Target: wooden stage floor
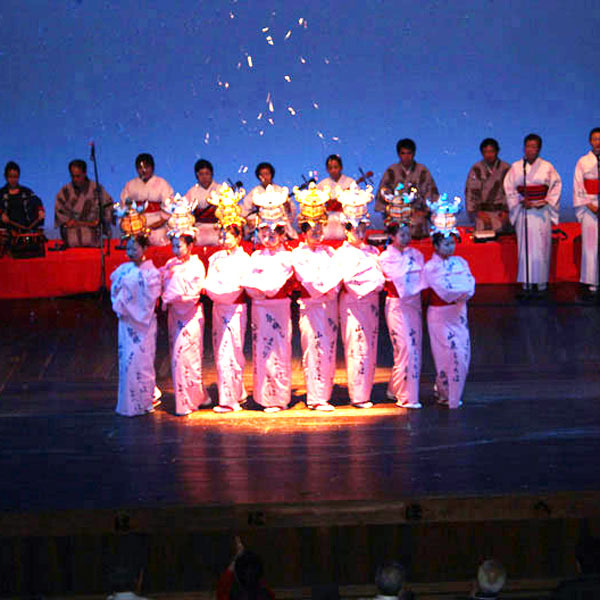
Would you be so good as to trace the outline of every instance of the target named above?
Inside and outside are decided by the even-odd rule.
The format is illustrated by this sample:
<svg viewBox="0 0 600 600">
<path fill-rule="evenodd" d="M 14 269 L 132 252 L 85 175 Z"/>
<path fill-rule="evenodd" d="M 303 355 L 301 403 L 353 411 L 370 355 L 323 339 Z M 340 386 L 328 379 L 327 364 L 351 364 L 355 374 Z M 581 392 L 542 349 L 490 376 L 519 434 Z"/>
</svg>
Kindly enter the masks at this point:
<svg viewBox="0 0 600 600">
<path fill-rule="evenodd" d="M 339 408 L 331 414 L 314 413 L 304 407 L 297 334 L 295 338 L 294 405 L 291 410 L 271 416 L 255 410 L 221 416 L 205 409 L 186 418 L 174 417 L 164 319 L 159 336 L 157 366 L 166 401 L 155 414 L 128 420 L 113 413 L 116 390 L 116 323 L 108 305 L 91 297 L 1 302 L 0 377 L 0 510 L 12 512 L 168 507 L 411 501 L 424 498 L 497 496 L 600 491 L 600 308 L 576 303 L 576 287 L 564 283 L 546 304 L 520 305 L 513 300 L 513 286 L 480 286 L 469 311 L 474 356 L 462 408 L 453 412 L 431 404 L 433 370 L 427 343 L 421 388 L 424 410 L 410 412 L 385 401 L 385 386 L 390 373 L 391 350 L 382 321 L 373 410 L 346 408 L 347 397 L 340 348 L 334 402 Z M 212 396 L 216 396 L 214 363 L 207 343 L 206 378 Z M 251 368 L 247 365 L 247 386 L 251 389 Z"/>
</svg>

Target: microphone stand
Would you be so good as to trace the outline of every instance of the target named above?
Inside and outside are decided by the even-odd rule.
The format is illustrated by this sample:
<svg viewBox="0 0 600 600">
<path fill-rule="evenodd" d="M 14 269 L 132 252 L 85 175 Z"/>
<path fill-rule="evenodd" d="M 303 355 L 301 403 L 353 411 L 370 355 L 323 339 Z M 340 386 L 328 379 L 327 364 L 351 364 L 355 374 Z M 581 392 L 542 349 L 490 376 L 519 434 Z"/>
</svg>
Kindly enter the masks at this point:
<svg viewBox="0 0 600 600">
<path fill-rule="evenodd" d="M 108 256 L 110 252 L 110 241 L 108 242 L 106 254 L 104 248 L 104 240 L 106 233 L 106 226 L 104 222 L 104 208 L 102 200 L 101 188 L 99 182 L 97 163 L 94 142 L 91 142 L 90 159 L 92 162 L 94 167 L 95 187 L 94 193 L 99 212 L 99 245 L 101 261 L 100 276 L 101 280 L 100 283 L 99 292 L 101 296 L 106 296 L 107 292 L 106 281 L 106 271 L 105 256 Z"/>
<path fill-rule="evenodd" d="M 528 232 L 528 208 L 524 203 L 524 223 L 525 245 L 525 254 L 526 276 L 525 278 L 526 282 L 526 296 L 529 296 L 531 293 L 530 285 L 529 266 L 529 255 Z M 526 167 L 527 161 L 525 157 L 523 159 L 523 179 L 524 197 L 525 201 L 528 201 L 528 196 L 526 188 Z"/>
</svg>

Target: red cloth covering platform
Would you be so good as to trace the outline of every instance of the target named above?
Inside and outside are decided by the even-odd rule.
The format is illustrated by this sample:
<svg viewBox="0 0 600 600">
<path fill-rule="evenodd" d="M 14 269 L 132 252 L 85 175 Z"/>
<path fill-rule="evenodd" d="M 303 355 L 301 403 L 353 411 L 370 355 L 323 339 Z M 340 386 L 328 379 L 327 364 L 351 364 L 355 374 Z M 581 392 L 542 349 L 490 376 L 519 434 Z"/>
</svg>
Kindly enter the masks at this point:
<svg viewBox="0 0 600 600">
<path fill-rule="evenodd" d="M 63 296 L 94 292 L 100 288 L 100 250 L 93 248 L 76 248 L 57 252 L 47 251 L 45 258 L 16 259 L 6 256 L 0 259 L 0 298 L 34 298 Z M 477 243 L 472 240 L 472 236 L 465 228 L 461 228 L 462 241 L 457 245 L 456 254 L 465 258 L 469 263 L 477 283 L 484 284 L 503 283 L 515 283 L 517 274 L 517 246 L 515 236 L 505 236 L 496 241 Z M 566 240 L 556 233 L 553 238 L 550 282 L 578 282 L 581 256 L 581 242 L 580 227 L 579 223 L 563 223 L 558 226 L 567 235 Z M 110 254 L 106 259 L 106 285 L 110 288 L 110 275 L 116 267 L 127 260 L 125 250 L 115 250 L 118 240 L 112 240 Z M 172 255 L 170 246 L 149 248 L 145 254 L 158 267 L 163 266 Z M 413 241 L 413 246 L 419 249 L 428 260 L 432 253 L 431 240 Z M 198 246 L 193 249 L 206 264 L 209 256 L 219 248 L 211 246 Z M 51 241 L 48 246 L 53 247 L 57 242 Z M 251 252 L 251 245 L 247 245 L 246 249 Z M 342 242 L 332 242 L 335 247 Z"/>
</svg>

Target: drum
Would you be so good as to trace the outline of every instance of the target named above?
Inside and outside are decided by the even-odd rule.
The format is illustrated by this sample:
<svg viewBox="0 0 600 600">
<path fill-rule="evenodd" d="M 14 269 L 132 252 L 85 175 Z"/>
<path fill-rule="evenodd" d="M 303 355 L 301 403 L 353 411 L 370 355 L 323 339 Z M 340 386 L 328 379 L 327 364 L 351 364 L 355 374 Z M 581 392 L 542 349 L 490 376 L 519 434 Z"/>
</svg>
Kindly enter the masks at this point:
<svg viewBox="0 0 600 600">
<path fill-rule="evenodd" d="M 26 258 L 45 257 L 45 245 L 46 239 L 43 232 L 28 232 L 20 233 L 13 231 L 11 233 L 10 250 L 12 257 L 17 259 Z"/>
</svg>

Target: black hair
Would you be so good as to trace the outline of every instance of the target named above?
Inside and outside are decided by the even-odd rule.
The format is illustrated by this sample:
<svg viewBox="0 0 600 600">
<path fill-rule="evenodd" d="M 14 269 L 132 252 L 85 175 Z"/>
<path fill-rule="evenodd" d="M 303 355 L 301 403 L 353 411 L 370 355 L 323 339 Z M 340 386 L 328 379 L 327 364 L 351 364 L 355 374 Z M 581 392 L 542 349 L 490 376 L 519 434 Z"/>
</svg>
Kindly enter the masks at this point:
<svg viewBox="0 0 600 600">
<path fill-rule="evenodd" d="M 4 169 L 4 177 L 7 178 L 9 171 L 17 171 L 20 176 L 20 169 L 19 165 L 15 162 L 13 161 L 8 161 Z"/>
<path fill-rule="evenodd" d="M 397 596 L 402 589 L 406 578 L 406 570 L 399 562 L 389 562 L 378 567 L 375 578 L 375 583 L 380 594 L 386 596 Z"/>
<path fill-rule="evenodd" d="M 542 139 L 539 135 L 534 133 L 529 133 L 524 139 L 524 145 L 528 143 L 526 142 L 532 141 L 536 141 L 538 145 L 538 150 L 541 150 L 542 146 Z"/>
<path fill-rule="evenodd" d="M 587 575 L 600 573 L 600 539 L 588 535 L 579 541 L 576 548 L 576 558 L 579 563 L 582 573 Z"/>
<path fill-rule="evenodd" d="M 259 174 L 261 170 L 267 168 L 270 172 L 273 179 L 275 174 L 275 169 L 273 165 L 271 163 L 267 162 L 260 162 L 255 169 L 255 175 L 258 179 L 259 178 Z"/>
<path fill-rule="evenodd" d="M 148 248 L 149 244 L 149 239 L 147 235 L 143 234 L 139 234 L 135 236 L 135 240 L 141 247 L 145 249 Z"/>
<path fill-rule="evenodd" d="M 596 127 L 591 130 L 589 135 L 589 139 L 591 139 L 592 135 L 595 133 L 600 133 L 600 127 Z"/>
<path fill-rule="evenodd" d="M 69 162 L 68 169 L 70 173 L 73 167 L 80 169 L 83 173 L 87 174 L 87 162 L 82 159 L 74 159 Z"/>
<path fill-rule="evenodd" d="M 211 173 L 211 175 L 214 175 L 214 170 L 213 166 L 211 162 L 205 159 L 200 159 L 198 160 L 197 160 L 194 166 L 194 174 L 197 174 L 199 170 L 204 169 L 209 169 Z"/>
<path fill-rule="evenodd" d="M 282 225 L 277 225 L 274 230 L 278 235 L 283 235 L 285 232 L 285 227 Z"/>
<path fill-rule="evenodd" d="M 155 164 L 154 159 L 152 155 L 148 153 L 141 153 L 136 157 L 135 161 L 135 165 L 136 169 L 139 168 L 139 167 L 142 162 L 150 165 L 153 169 L 155 168 Z"/>
<path fill-rule="evenodd" d="M 412 139 L 408 138 L 403 138 L 398 141 L 396 145 L 396 149 L 398 156 L 402 148 L 410 150 L 412 153 L 416 153 L 416 143 Z"/>
<path fill-rule="evenodd" d="M 400 228 L 400 223 L 396 222 L 390 222 L 386 227 L 386 233 L 391 236 L 395 236 L 398 232 Z"/>
<path fill-rule="evenodd" d="M 187 245 L 192 245 L 194 242 L 194 237 L 191 235 L 187 234 L 183 234 L 179 237 L 182 239 L 186 242 Z"/>
<path fill-rule="evenodd" d="M 343 163 L 341 157 L 337 154 L 332 154 L 327 157 L 325 164 L 326 168 L 328 167 L 330 161 L 337 161 L 342 169 L 343 167 Z"/>
<path fill-rule="evenodd" d="M 348 222 L 346 222 L 344 227 L 346 231 L 350 231 L 354 228 L 353 227 L 352 223 Z"/>
<path fill-rule="evenodd" d="M 432 237 L 432 242 L 434 247 L 438 247 L 442 240 L 449 236 L 443 236 L 445 235 L 437 231 Z M 449 234 L 453 237 L 455 242 L 460 241 L 460 239 L 458 235 L 454 233 Z"/>
<path fill-rule="evenodd" d="M 231 224 L 226 227 L 225 230 L 231 230 L 237 238 L 238 237 L 242 235 L 242 230 L 240 226 L 235 224 Z"/>
<path fill-rule="evenodd" d="M 497 140 L 493 138 L 486 138 L 481 142 L 479 147 L 481 152 L 483 152 L 483 149 L 488 146 L 492 146 L 495 150 L 497 152 L 501 151 L 500 150 L 499 144 Z"/>
</svg>

